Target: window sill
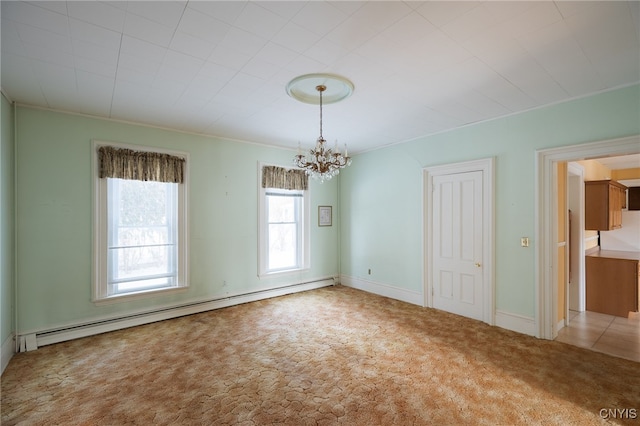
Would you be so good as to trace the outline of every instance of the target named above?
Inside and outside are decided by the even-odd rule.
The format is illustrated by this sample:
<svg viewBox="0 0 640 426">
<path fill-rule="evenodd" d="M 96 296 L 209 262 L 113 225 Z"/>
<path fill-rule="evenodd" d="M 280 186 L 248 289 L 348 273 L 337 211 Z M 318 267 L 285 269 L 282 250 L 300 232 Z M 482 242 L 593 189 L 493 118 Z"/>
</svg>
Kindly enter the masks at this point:
<svg viewBox="0 0 640 426">
<path fill-rule="evenodd" d="M 262 272 L 258 274 L 258 278 L 262 279 L 264 278 L 268 278 L 284 276 L 292 275 L 310 271 L 309 266 L 304 268 L 294 269 L 282 270 L 270 272 Z"/>
<path fill-rule="evenodd" d="M 157 289 L 126 294 L 110 296 L 93 300 L 93 303 L 98 306 L 118 303 L 122 303 L 136 300 L 145 299 L 161 295 L 184 292 L 188 290 L 188 286 L 183 286 L 181 287 L 174 287 L 161 289 Z"/>
</svg>

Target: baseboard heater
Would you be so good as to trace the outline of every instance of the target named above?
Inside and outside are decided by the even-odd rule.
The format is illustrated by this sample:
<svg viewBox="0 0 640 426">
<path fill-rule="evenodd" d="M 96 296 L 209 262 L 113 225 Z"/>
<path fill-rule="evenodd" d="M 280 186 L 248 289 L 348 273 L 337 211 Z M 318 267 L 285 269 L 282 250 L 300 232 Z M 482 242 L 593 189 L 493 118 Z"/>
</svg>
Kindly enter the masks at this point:
<svg viewBox="0 0 640 426">
<path fill-rule="evenodd" d="M 17 335 L 18 346 L 17 351 L 22 352 L 34 350 L 39 347 L 70 340 L 155 322 L 208 311 L 241 304 L 329 286 L 337 283 L 334 277 L 319 280 L 241 294 L 174 306 L 102 320 L 28 334 Z"/>
</svg>

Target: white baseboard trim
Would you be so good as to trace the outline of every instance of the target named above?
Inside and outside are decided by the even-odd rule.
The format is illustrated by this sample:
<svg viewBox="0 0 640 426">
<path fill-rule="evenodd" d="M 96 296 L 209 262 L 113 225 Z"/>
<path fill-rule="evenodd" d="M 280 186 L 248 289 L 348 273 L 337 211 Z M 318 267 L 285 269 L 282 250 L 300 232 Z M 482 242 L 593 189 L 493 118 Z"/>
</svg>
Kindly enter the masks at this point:
<svg viewBox="0 0 640 426">
<path fill-rule="evenodd" d="M 340 275 L 340 284 L 375 294 L 418 305 L 424 307 L 424 299 L 422 293 L 404 289 L 385 284 L 344 275 Z M 535 336 L 535 322 L 534 318 L 502 311 L 496 310 L 495 315 L 495 321 L 494 325 L 509 330 L 528 335 Z"/>
<path fill-rule="evenodd" d="M 566 320 L 562 319 L 557 323 L 556 328 L 556 332 L 560 331 L 561 329 L 565 327 L 565 321 Z"/>
<path fill-rule="evenodd" d="M 495 315 L 495 325 L 499 327 L 527 335 L 535 336 L 535 318 L 496 310 Z"/>
<path fill-rule="evenodd" d="M 340 284 L 349 287 L 386 297 L 422 306 L 424 306 L 424 298 L 422 292 L 417 292 L 381 283 L 345 275 L 340 275 Z"/>
<path fill-rule="evenodd" d="M 9 363 L 9 362 L 15 353 L 15 343 L 14 334 L 12 333 L 2 344 L 0 351 L 0 375 L 3 373 Z"/>
<path fill-rule="evenodd" d="M 89 336 L 131 327 L 203 312 L 246 303 L 320 288 L 334 285 L 335 281 L 330 278 L 275 288 L 211 300 L 195 302 L 179 306 L 167 307 L 154 311 L 135 314 L 122 317 L 71 325 L 65 328 L 61 328 L 25 333 L 18 335 L 18 341 L 26 343 L 20 345 L 21 351 L 33 350 L 43 346 Z M 35 335 L 36 344 L 27 344 L 31 339 Z"/>
</svg>

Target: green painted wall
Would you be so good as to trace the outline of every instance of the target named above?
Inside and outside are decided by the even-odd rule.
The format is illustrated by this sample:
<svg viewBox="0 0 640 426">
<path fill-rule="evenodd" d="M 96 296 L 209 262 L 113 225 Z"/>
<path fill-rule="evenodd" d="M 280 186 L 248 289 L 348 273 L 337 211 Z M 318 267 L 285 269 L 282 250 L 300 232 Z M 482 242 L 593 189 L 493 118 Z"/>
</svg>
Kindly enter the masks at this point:
<svg viewBox="0 0 640 426">
<path fill-rule="evenodd" d="M 257 162 L 289 165 L 292 151 L 24 107 L 16 109 L 18 143 L 13 154 L 13 119 L 9 103 L 2 98 L 2 313 L 2 337 L 7 338 L 13 327 L 11 278 L 17 275 L 18 303 L 18 333 L 28 333 L 62 325 L 147 309 L 153 306 L 220 297 L 230 293 L 242 293 L 339 273 L 421 293 L 423 266 L 423 208 L 422 169 L 427 166 L 490 157 L 496 157 L 496 306 L 499 310 L 532 317 L 534 313 L 535 150 L 616 138 L 640 133 L 640 86 L 633 86 L 439 134 L 355 156 L 353 165 L 341 173 L 339 182 L 312 183 L 312 271 L 269 280 L 257 279 Z M 189 207 L 190 235 L 190 287 L 189 292 L 100 307 L 91 303 L 91 139 L 163 147 L 191 153 Z M 17 270 L 13 270 L 13 236 L 13 158 L 17 158 Z M 334 227 L 317 228 L 317 205 L 334 205 Z M 533 245 L 527 249 L 519 247 L 520 236 L 531 236 Z"/>
<path fill-rule="evenodd" d="M 4 96 L 0 94 L 0 110 L 1 118 L 0 125 L 1 129 L 0 134 L 0 325 L 0 344 L 5 343 L 15 329 L 14 292 L 14 268 L 15 264 L 14 247 L 15 223 L 14 210 L 15 206 L 14 199 L 14 122 L 13 107 Z"/>
<path fill-rule="evenodd" d="M 258 161 L 288 166 L 295 151 L 249 144 L 30 108 L 20 107 L 16 111 L 18 139 L 17 148 L 18 266 L 18 333 L 22 334 L 61 325 L 147 309 L 153 306 L 200 300 L 253 291 L 338 274 L 338 222 L 334 212 L 334 226 L 319 228 L 317 222 L 317 205 L 337 205 L 337 181 L 320 184 L 311 181 L 311 271 L 278 278 L 257 279 L 257 241 Z M 188 292 L 105 306 L 95 306 L 91 301 L 92 204 L 91 139 L 176 149 L 190 153 L 189 229 L 190 241 L 190 288 Z"/>
<path fill-rule="evenodd" d="M 362 279 L 421 293 L 423 286 L 423 167 L 491 157 L 496 157 L 496 225 L 495 229 L 496 281 L 496 309 L 533 318 L 535 303 L 535 150 L 617 138 L 640 133 L 640 86 L 629 87 L 470 126 L 354 156 L 352 166 L 340 175 L 341 235 L 341 273 L 356 279 Z M 522 235 L 532 237 L 530 248 L 519 247 Z"/>
</svg>

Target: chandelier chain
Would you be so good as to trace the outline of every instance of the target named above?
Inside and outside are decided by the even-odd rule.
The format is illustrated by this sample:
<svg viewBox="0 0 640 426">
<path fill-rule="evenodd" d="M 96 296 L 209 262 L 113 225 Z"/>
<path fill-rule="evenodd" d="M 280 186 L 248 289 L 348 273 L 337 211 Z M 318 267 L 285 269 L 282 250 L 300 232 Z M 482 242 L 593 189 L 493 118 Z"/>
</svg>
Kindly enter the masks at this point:
<svg viewBox="0 0 640 426">
<path fill-rule="evenodd" d="M 319 91 L 319 95 L 320 115 L 320 139 L 323 139 L 322 130 L 323 119 L 322 102 L 323 91 L 326 90 L 326 86 L 320 85 L 315 88 Z"/>
</svg>

